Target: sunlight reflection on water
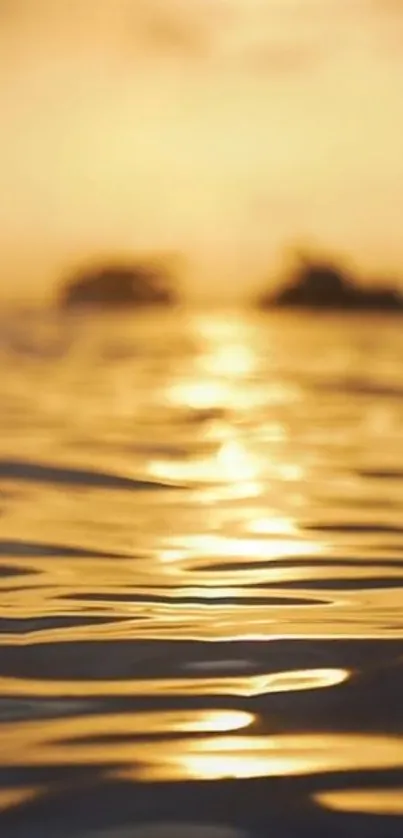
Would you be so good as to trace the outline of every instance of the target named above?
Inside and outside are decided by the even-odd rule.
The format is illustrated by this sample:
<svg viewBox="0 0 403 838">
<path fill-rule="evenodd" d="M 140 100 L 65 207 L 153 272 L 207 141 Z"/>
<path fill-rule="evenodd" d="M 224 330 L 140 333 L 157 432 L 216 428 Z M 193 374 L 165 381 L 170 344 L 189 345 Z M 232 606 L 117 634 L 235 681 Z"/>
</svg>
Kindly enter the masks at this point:
<svg viewBox="0 0 403 838">
<path fill-rule="evenodd" d="M 297 835 L 301 823 L 311 836 L 349 834 L 352 813 L 401 815 L 396 789 L 403 784 L 402 700 L 403 472 L 401 368 L 403 333 L 397 323 L 329 319 L 325 324 L 304 319 L 194 314 L 74 323 L 60 320 L 41 330 L 39 320 L 3 334 L 0 349 L 2 412 L 0 419 L 0 589 L 0 723 L 3 748 L 0 763 L 0 810 L 11 813 L 4 836 L 44 838 L 58 833 L 64 801 L 79 793 L 87 826 L 84 834 L 69 803 L 61 838 L 101 833 L 114 834 L 142 822 L 148 810 L 134 811 L 137 783 L 154 789 L 153 820 L 191 823 L 194 813 L 181 781 L 211 783 L 197 809 L 206 829 L 241 829 L 247 837 L 269 833 Z M 244 781 L 267 778 L 248 804 L 248 794 L 234 792 L 234 806 L 228 808 L 221 779 Z M 89 789 L 110 783 L 117 796 L 99 819 Z M 275 815 L 280 799 L 273 784 L 286 775 L 288 785 L 282 817 Z M 396 838 L 389 821 L 373 827 L 371 838 Z M 372 804 L 364 780 L 375 773 L 377 786 Z M 159 786 L 171 782 L 169 808 Z"/>
<path fill-rule="evenodd" d="M 232 778 L 237 779 L 271 776 L 293 776 L 305 774 L 364 768 L 376 769 L 403 766 L 403 753 L 400 739 L 365 737 L 297 736 L 291 737 L 270 737 L 206 739 L 201 743 L 183 741 L 175 754 L 166 752 L 165 759 L 161 749 L 157 755 L 150 749 L 144 753 L 144 767 L 133 771 L 133 776 L 139 780 L 192 779 L 215 780 Z M 120 776 L 131 776 L 125 770 Z"/>
</svg>

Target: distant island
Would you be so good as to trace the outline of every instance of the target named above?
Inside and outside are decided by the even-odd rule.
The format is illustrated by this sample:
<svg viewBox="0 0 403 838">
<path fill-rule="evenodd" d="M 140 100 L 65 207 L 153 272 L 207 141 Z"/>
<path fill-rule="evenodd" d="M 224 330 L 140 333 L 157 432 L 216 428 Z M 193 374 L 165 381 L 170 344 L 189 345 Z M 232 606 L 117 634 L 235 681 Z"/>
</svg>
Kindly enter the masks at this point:
<svg viewBox="0 0 403 838">
<path fill-rule="evenodd" d="M 257 298 L 257 307 L 262 310 L 281 308 L 335 311 L 366 311 L 403 312 L 403 298 L 395 288 L 378 286 L 367 288 L 360 286 L 345 270 L 330 262 L 302 258 L 286 285 L 276 292 L 265 292 Z"/>
<path fill-rule="evenodd" d="M 79 271 L 63 285 L 59 298 L 59 304 L 62 309 L 73 309 L 88 308 L 117 309 L 144 308 L 154 306 L 172 306 L 178 303 L 178 296 L 167 272 L 153 264 L 143 264 L 139 263 L 131 265 L 108 264 Z"/>
</svg>

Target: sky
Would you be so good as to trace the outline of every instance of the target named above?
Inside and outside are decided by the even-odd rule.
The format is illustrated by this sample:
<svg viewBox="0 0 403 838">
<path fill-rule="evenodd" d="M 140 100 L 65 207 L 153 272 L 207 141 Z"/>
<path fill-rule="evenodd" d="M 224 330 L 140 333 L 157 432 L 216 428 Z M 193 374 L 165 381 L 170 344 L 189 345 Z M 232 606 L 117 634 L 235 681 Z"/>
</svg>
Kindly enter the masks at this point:
<svg viewBox="0 0 403 838">
<path fill-rule="evenodd" d="M 0 0 L 0 251 L 2 258 L 1 296 L 39 296 L 53 294 L 58 280 L 84 259 L 175 251 L 184 255 L 186 289 L 196 297 L 245 294 L 263 282 L 274 282 L 289 246 L 306 246 L 341 255 L 354 263 L 364 276 L 403 276 L 403 0 Z"/>
</svg>

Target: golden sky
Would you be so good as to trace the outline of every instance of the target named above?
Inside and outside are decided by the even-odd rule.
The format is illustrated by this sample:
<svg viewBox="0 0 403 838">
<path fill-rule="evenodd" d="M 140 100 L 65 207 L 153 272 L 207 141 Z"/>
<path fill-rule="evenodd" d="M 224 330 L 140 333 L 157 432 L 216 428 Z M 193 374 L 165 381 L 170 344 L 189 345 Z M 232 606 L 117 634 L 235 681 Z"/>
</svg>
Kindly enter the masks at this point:
<svg viewBox="0 0 403 838">
<path fill-rule="evenodd" d="M 365 270 L 403 270 L 403 0 L 0 0 L 0 185 L 0 244 L 5 274 L 1 291 L 48 293 L 63 267 L 83 256 L 137 250 L 179 250 L 189 257 L 193 291 L 242 290 L 270 272 L 288 243 L 316 242 L 352 256 Z"/>
</svg>

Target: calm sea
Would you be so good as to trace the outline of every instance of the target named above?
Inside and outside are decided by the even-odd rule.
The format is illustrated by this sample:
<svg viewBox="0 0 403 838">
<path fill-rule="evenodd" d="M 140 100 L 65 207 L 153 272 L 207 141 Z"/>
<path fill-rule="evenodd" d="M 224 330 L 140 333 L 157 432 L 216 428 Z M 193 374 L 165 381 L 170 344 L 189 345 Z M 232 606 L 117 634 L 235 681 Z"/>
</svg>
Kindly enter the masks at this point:
<svg viewBox="0 0 403 838">
<path fill-rule="evenodd" d="M 403 828 L 403 319 L 254 316 L 222 311 L 86 321 L 25 313 L 0 317 L 0 832 L 3 838 L 354 838 L 402 838 Z"/>
</svg>

